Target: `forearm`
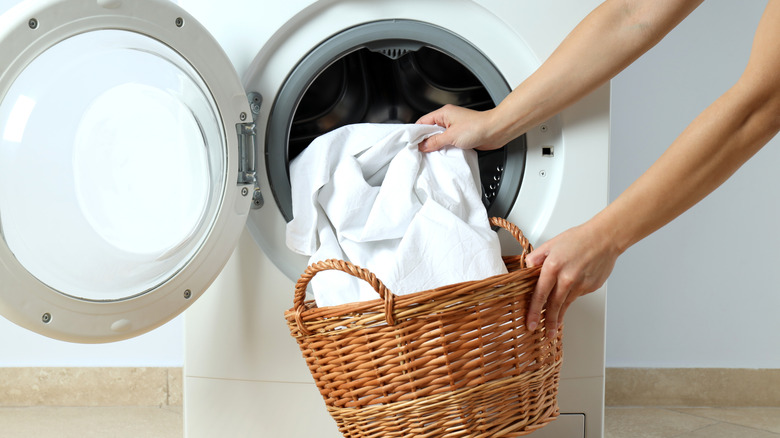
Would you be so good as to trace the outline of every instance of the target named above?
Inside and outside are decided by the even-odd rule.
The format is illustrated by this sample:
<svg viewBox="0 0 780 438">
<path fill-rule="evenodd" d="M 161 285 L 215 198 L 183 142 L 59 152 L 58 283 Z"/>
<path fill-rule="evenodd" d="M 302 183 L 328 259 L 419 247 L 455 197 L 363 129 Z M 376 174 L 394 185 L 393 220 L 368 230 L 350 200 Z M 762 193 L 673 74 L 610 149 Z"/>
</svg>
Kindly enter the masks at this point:
<svg viewBox="0 0 780 438">
<path fill-rule="evenodd" d="M 776 135 L 780 127 L 780 7 L 780 0 L 771 0 L 757 30 L 749 63 L 739 81 L 695 119 L 652 166 L 609 206 L 591 221 L 611 236 L 618 250 L 622 251 L 664 225 L 695 204 L 719 186 L 763 146 Z"/>
<path fill-rule="evenodd" d="M 493 136 L 499 137 L 496 142 L 502 144 L 522 134 L 532 127 L 553 116 L 609 80 L 654 45 L 703 1 L 701 0 L 608 0 L 592 12 L 570 33 L 542 66 L 514 90 L 495 110 L 491 111 Z"/>
<path fill-rule="evenodd" d="M 767 98 L 740 89 L 747 85 L 737 84 L 700 115 L 653 165 L 607 208 L 594 218 L 593 222 L 611 236 L 617 250 L 621 252 L 661 227 L 694 205 L 718 187 L 775 135 L 780 127 L 780 97 Z"/>
<path fill-rule="evenodd" d="M 727 93 L 699 116 L 652 166 L 609 206 L 593 219 L 610 235 L 619 253 L 663 226 L 698 202 L 718 187 L 777 133 L 777 124 L 771 123 L 772 117 L 777 118 L 777 112 L 768 104 L 749 112 L 746 118 L 733 118 L 732 114 L 745 114 L 744 102 L 731 98 Z"/>
</svg>

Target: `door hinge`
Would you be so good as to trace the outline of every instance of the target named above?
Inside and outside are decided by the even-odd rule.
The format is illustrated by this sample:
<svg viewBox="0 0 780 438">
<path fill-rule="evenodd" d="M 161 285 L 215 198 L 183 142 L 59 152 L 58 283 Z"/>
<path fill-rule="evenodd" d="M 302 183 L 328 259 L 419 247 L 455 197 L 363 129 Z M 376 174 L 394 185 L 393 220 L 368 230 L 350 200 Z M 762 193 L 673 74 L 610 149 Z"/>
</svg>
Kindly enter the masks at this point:
<svg viewBox="0 0 780 438">
<path fill-rule="evenodd" d="M 244 185 L 253 186 L 252 195 L 252 208 L 258 209 L 262 207 L 264 203 L 263 197 L 258 184 L 256 174 L 255 140 L 256 134 L 256 126 L 254 122 L 238 123 L 236 127 L 238 139 L 239 164 L 237 185 Z"/>
<path fill-rule="evenodd" d="M 242 185 L 255 184 L 256 180 L 255 163 L 255 123 L 240 123 L 236 125 L 238 137 L 239 167 L 238 184 Z"/>
</svg>

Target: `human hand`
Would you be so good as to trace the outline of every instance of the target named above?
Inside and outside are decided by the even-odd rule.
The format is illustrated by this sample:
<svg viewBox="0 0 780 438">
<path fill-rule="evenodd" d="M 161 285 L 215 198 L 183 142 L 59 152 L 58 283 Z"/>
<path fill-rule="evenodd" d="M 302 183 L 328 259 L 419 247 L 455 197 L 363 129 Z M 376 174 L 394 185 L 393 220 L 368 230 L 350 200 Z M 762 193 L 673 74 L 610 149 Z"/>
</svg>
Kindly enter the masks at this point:
<svg viewBox="0 0 780 438">
<path fill-rule="evenodd" d="M 562 233 L 535 249 L 526 259 L 529 266 L 542 266 L 540 276 L 533 295 L 526 320 L 529 330 L 535 330 L 541 319 L 542 308 L 546 305 L 545 325 L 548 337 L 554 338 L 570 305 L 579 297 L 595 291 L 604 284 L 614 267 L 616 260 L 620 253 L 608 235 L 598 232 L 589 222 Z"/>
<path fill-rule="evenodd" d="M 462 149 L 479 149 L 483 150 L 498 149 L 506 143 L 495 139 L 493 132 L 494 125 L 491 120 L 491 111 L 476 111 L 448 104 L 437 110 L 421 117 L 416 123 L 436 125 L 446 128 L 444 132 L 430 137 L 419 144 L 419 149 L 424 152 L 432 152 L 449 145 Z"/>
</svg>

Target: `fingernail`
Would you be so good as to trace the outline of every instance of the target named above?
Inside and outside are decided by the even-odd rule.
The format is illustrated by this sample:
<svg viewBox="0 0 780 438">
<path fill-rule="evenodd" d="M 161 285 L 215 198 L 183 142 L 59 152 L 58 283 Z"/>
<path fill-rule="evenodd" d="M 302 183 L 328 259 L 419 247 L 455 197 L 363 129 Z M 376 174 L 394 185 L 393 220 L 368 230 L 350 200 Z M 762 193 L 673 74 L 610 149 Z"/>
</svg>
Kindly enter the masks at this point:
<svg viewBox="0 0 780 438">
<path fill-rule="evenodd" d="M 553 339 L 557 337 L 557 330 L 555 329 L 551 330 L 550 330 L 548 336 L 551 339 Z"/>
<path fill-rule="evenodd" d="M 529 322 L 527 326 L 528 326 L 529 331 L 535 331 L 538 325 L 536 322 Z"/>
</svg>

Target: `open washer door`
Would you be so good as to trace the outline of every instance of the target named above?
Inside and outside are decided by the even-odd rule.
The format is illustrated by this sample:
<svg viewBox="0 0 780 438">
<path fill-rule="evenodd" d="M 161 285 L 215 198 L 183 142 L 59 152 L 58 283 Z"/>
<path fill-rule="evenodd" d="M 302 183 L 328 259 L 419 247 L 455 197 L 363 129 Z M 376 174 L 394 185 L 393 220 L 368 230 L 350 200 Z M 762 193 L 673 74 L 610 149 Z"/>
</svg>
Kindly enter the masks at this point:
<svg viewBox="0 0 780 438">
<path fill-rule="evenodd" d="M 0 17 L 0 313 L 15 323 L 46 336 L 68 341 L 91 343 L 115 341 L 142 334 L 172 319 L 195 301 L 217 275 L 232 252 L 245 223 L 254 191 L 251 112 L 244 89 L 224 51 L 200 24 L 174 3 L 162 0 L 57 0 L 22 3 Z"/>
</svg>

